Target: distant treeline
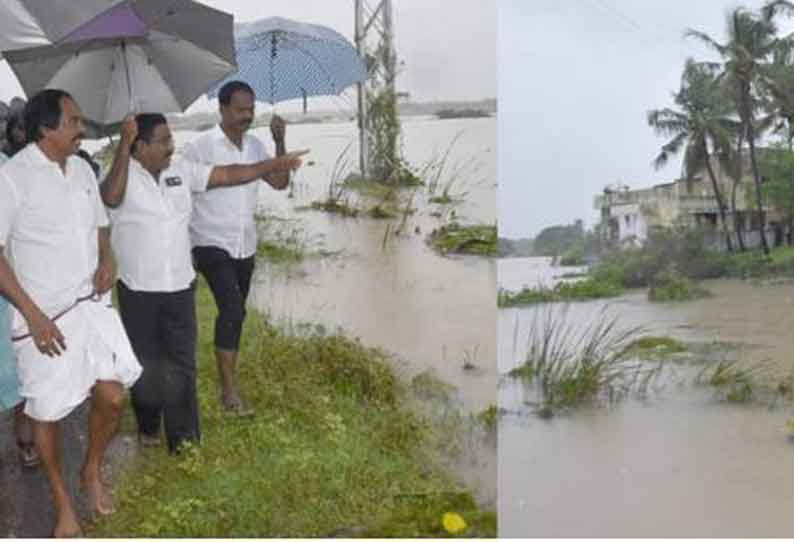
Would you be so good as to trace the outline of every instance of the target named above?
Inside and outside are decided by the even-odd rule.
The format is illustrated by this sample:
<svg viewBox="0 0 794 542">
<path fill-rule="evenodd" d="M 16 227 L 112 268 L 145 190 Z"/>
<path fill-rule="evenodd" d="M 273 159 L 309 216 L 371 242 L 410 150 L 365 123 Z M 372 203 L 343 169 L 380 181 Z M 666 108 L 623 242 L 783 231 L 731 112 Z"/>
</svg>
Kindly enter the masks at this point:
<svg viewBox="0 0 794 542">
<path fill-rule="evenodd" d="M 533 256 L 557 258 L 562 265 L 582 265 L 586 260 L 599 252 L 599 233 L 586 231 L 581 220 L 577 220 L 571 225 L 556 225 L 545 228 L 533 239 L 499 239 L 500 257 L 529 257 Z"/>
<path fill-rule="evenodd" d="M 498 238 L 498 249 L 499 257 L 529 257 L 533 256 L 533 239 L 516 239 Z"/>
</svg>

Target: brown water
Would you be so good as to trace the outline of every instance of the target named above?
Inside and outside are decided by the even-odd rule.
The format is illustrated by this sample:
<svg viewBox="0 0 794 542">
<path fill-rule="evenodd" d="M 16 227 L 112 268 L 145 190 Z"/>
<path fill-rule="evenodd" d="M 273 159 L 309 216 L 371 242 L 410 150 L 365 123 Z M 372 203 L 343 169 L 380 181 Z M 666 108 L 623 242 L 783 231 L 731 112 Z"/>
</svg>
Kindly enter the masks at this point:
<svg viewBox="0 0 794 542">
<path fill-rule="evenodd" d="M 441 184 L 452 182 L 451 194 L 465 195 L 464 203 L 450 208 L 428 203 L 428 187 L 416 189 L 411 203 L 418 211 L 406 219 L 401 236 L 390 235 L 403 219 L 387 221 L 342 218 L 315 211 L 300 211 L 300 207 L 324 198 L 337 158 L 355 135 L 354 124 L 308 125 L 291 127 L 289 143 L 294 148 L 311 147 L 313 165 L 300 170 L 293 199 L 269 190 L 263 197 L 264 212 L 286 219 L 289 227 L 300 228 L 309 246 L 318 245 L 328 251 L 343 251 L 337 257 L 308 259 L 295 268 L 260 264 L 250 304 L 284 322 L 316 322 L 361 338 L 365 345 L 381 347 L 400 357 L 409 376 L 428 369 L 455 388 L 464 411 L 477 412 L 496 403 L 496 266 L 494 260 L 480 257 L 441 257 L 426 246 L 425 237 L 453 211 L 462 221 L 496 223 L 495 197 L 495 119 L 444 121 L 413 119 L 404 122 L 404 151 L 408 161 L 419 168 L 446 151 L 455 140 L 439 179 Z M 484 500 L 496 502 L 496 450 L 486 445 L 464 461 L 460 468 L 463 476 L 477 487 Z M 350 199 L 370 206 L 373 202 L 350 193 Z M 463 370 L 464 362 L 476 365 L 475 370 Z M 348 157 L 355 163 L 355 146 Z"/>
<path fill-rule="evenodd" d="M 688 378 L 685 385 L 671 385 L 648 400 L 632 399 L 611 408 L 586 408 L 545 421 L 530 414 L 523 402 L 527 396 L 522 386 L 505 379 L 500 387 L 500 405 L 514 413 L 502 419 L 499 435 L 499 536 L 568 537 L 791 536 L 788 501 L 794 482 L 794 445 L 788 439 L 784 423 L 794 412 L 790 406 L 731 405 L 718 400 L 712 391 L 695 387 Z M 624 326 L 643 325 L 654 335 L 668 335 L 687 341 L 722 341 L 747 345 L 735 354 L 745 366 L 769 366 L 765 378 L 771 382 L 794 371 L 794 336 L 793 332 L 794 284 L 757 285 L 740 281 L 713 281 L 705 284 L 715 297 L 682 304 L 649 304 L 643 292 L 634 292 L 616 300 L 570 304 L 567 321 L 583 326 L 607 308 Z M 529 326 L 541 308 L 537 307 L 499 310 L 499 371 L 506 372 L 524 357 Z M 508 260 L 499 262 L 499 285 L 512 290 L 553 272 L 546 268 L 531 277 L 528 270 L 535 261 Z"/>
</svg>

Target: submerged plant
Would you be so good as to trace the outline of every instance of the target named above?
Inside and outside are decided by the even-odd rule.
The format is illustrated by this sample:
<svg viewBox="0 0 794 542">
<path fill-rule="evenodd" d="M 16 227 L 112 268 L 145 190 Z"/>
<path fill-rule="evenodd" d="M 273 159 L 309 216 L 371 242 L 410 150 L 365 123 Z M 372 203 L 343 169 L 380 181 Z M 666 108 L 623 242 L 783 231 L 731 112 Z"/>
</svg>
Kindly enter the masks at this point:
<svg viewBox="0 0 794 542">
<path fill-rule="evenodd" d="M 748 368 L 737 367 L 737 361 L 726 361 L 722 360 L 713 367 L 707 367 L 700 372 L 696 379 L 697 383 L 713 387 L 723 393 L 725 399 L 732 402 L 746 402 L 754 396 L 755 378 L 760 370 L 758 367 Z"/>
<path fill-rule="evenodd" d="M 633 357 L 630 346 L 642 331 L 641 327 L 620 328 L 617 317 L 608 315 L 605 307 L 590 324 L 578 329 L 567 320 L 567 307 L 558 310 L 549 306 L 537 314 L 530 331 L 528 352 L 524 363 L 509 373 L 511 377 L 520 378 L 538 387 L 542 398 L 541 409 L 549 413 L 560 408 L 570 408 L 588 401 L 599 400 L 615 401 L 621 399 L 633 390 L 644 393 L 660 371 L 661 365 L 651 366 L 640 362 Z"/>
<path fill-rule="evenodd" d="M 465 226 L 453 222 L 432 231 L 428 238 L 428 243 L 439 252 L 444 255 L 451 253 L 466 254 L 473 254 L 489 256 L 497 256 L 498 250 L 496 226 L 483 224 Z"/>
</svg>

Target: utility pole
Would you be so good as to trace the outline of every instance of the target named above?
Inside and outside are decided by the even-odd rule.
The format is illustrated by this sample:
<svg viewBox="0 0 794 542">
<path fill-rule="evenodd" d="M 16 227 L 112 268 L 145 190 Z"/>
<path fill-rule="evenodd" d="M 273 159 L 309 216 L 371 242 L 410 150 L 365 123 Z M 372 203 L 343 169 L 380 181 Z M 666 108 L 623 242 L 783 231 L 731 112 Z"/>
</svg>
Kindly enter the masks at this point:
<svg viewBox="0 0 794 542">
<path fill-rule="evenodd" d="M 397 141 L 399 137 L 395 84 L 396 74 L 396 54 L 394 46 L 394 36 L 392 0 L 376 0 L 375 9 L 371 8 L 366 0 L 354 0 L 355 10 L 355 42 L 359 54 L 366 64 L 368 77 L 365 81 L 358 84 L 359 167 L 363 178 L 384 181 L 391 180 L 398 164 L 397 149 Z"/>
</svg>

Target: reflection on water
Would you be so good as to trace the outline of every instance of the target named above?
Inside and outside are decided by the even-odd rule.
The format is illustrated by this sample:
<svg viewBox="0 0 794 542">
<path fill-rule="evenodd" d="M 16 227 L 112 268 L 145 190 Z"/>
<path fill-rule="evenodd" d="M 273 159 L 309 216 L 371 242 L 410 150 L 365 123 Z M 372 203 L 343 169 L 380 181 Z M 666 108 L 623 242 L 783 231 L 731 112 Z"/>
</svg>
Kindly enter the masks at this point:
<svg viewBox="0 0 794 542">
<path fill-rule="evenodd" d="M 501 536 L 565 537 L 790 536 L 787 501 L 794 478 L 794 449 L 786 436 L 785 423 L 791 409 L 720 403 L 710 391 L 692 387 L 670 387 L 653 400 L 633 399 L 609 408 L 586 408 L 545 421 L 528 413 L 522 386 L 505 380 L 500 387 L 500 405 L 512 412 L 499 425 L 499 531 Z M 626 326 L 644 325 L 653 335 L 668 335 L 686 341 L 722 341 L 752 345 L 738 354 L 746 366 L 774 360 L 776 368 L 769 378 L 791 373 L 794 338 L 790 330 L 794 287 L 784 284 L 761 286 L 739 281 L 713 281 L 706 284 L 715 297 L 682 304 L 649 304 L 643 292 L 633 292 L 617 300 L 576 303 L 569 306 L 568 321 L 584 327 L 606 307 Z M 525 356 L 529 328 L 540 306 L 499 310 L 498 363 L 502 373 L 517 365 Z M 537 261 L 499 261 L 499 285 L 512 289 L 554 272 Z M 537 269 L 533 277 L 526 270 Z"/>
</svg>

